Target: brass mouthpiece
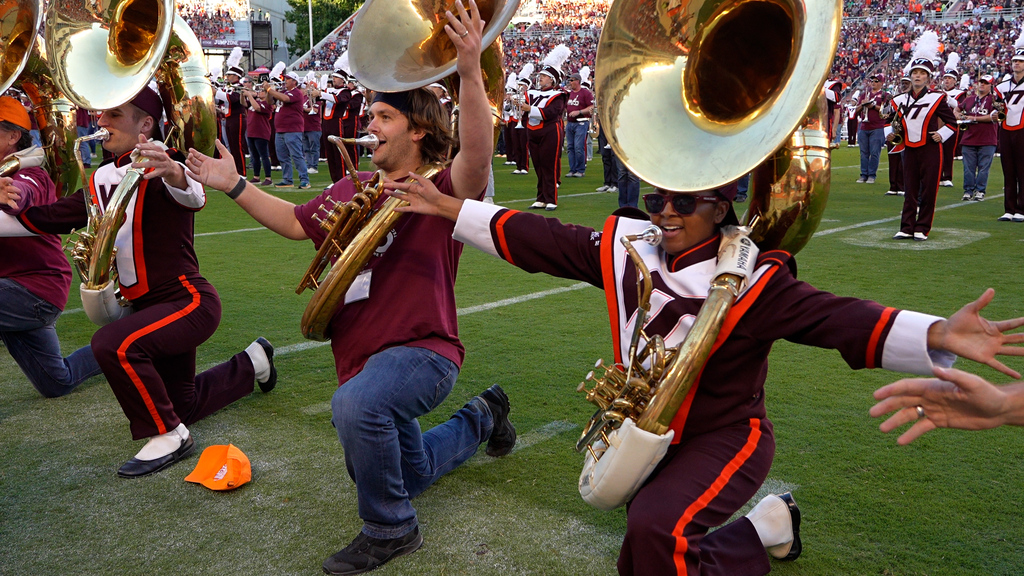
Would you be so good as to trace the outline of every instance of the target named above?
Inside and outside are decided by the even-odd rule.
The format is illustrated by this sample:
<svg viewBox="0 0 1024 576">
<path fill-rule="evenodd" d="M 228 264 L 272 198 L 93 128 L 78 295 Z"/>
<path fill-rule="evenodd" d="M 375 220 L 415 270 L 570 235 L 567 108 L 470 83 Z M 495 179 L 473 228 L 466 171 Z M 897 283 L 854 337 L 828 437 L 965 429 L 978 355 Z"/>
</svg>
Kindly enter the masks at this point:
<svg viewBox="0 0 1024 576">
<path fill-rule="evenodd" d="M 663 239 L 663 232 L 661 228 L 655 225 L 651 225 L 638 234 L 634 235 L 628 235 L 624 238 L 631 242 L 638 241 L 638 240 L 646 243 L 651 246 L 659 246 Z"/>
</svg>

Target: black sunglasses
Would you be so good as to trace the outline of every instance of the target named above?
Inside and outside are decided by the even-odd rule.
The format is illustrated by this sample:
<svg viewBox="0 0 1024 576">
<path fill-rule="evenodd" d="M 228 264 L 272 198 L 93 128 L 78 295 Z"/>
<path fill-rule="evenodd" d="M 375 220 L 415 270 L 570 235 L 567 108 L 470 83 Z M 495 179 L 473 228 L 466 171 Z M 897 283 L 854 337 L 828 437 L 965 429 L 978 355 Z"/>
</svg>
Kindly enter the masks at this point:
<svg viewBox="0 0 1024 576">
<path fill-rule="evenodd" d="M 723 201 L 722 198 L 716 195 L 703 195 L 677 194 L 667 195 L 656 193 L 643 195 L 643 198 L 647 212 L 651 214 L 660 214 L 664 209 L 667 202 L 671 202 L 674 210 L 681 215 L 689 215 L 695 212 L 698 200 L 709 202 L 714 202 Z"/>
</svg>

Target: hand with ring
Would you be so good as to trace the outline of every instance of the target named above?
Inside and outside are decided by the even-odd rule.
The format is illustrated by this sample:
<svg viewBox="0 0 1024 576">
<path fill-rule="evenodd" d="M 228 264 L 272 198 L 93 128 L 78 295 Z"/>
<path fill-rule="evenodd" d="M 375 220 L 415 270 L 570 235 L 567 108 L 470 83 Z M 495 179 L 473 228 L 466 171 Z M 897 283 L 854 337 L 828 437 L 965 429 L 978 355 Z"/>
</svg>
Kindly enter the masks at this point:
<svg viewBox="0 0 1024 576">
<path fill-rule="evenodd" d="M 923 434 L 936 428 L 953 428 L 969 430 L 980 430 L 994 428 L 1004 424 L 1024 425 L 1024 381 L 1002 386 L 995 386 L 978 376 L 959 370 L 935 367 L 933 372 L 939 379 L 921 378 L 911 378 L 900 380 L 876 390 L 874 396 L 879 402 L 870 409 L 870 416 L 877 417 L 892 413 L 880 426 L 881 431 L 887 433 L 901 426 L 913 422 L 912 426 L 898 438 L 898 443 L 902 445 L 908 444 Z"/>
</svg>

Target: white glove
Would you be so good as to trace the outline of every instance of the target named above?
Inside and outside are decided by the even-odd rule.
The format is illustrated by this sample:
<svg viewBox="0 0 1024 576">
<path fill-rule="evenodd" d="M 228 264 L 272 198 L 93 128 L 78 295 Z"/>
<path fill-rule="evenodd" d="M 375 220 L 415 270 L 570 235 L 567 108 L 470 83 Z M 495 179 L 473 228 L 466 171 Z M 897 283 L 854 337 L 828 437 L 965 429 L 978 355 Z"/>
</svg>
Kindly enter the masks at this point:
<svg viewBox="0 0 1024 576">
<path fill-rule="evenodd" d="M 132 310 L 130 306 L 122 306 L 118 297 L 115 293 L 114 282 L 109 280 L 106 285 L 98 290 L 88 289 L 84 284 L 80 284 L 80 293 L 83 307 L 89 319 L 98 326 L 102 326 L 131 315 Z"/>
<path fill-rule="evenodd" d="M 594 445 L 601 459 L 595 462 L 593 455 L 588 452 L 579 483 L 580 494 L 588 504 L 603 510 L 614 510 L 630 501 L 666 453 L 675 434 L 671 429 L 662 436 L 637 428 L 632 419 L 626 419 L 620 428 L 609 435 L 611 446 L 607 447 L 601 441 Z"/>
</svg>

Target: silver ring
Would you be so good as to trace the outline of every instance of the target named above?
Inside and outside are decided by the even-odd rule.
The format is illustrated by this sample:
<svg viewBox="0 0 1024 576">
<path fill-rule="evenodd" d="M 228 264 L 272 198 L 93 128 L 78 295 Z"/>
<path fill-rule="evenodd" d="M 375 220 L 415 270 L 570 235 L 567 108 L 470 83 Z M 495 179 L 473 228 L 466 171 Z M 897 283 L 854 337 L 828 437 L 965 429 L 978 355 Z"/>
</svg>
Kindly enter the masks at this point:
<svg viewBox="0 0 1024 576">
<path fill-rule="evenodd" d="M 921 405 L 919 405 L 915 407 L 918 419 L 922 419 L 926 417 L 925 411 Z"/>
<path fill-rule="evenodd" d="M 464 38 L 464 37 L 468 36 L 469 32 L 468 30 L 460 34 L 459 35 L 460 38 Z"/>
</svg>

